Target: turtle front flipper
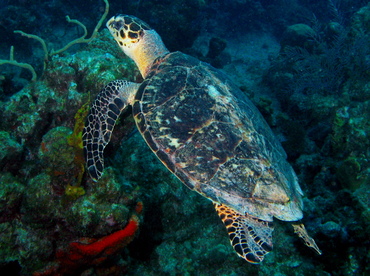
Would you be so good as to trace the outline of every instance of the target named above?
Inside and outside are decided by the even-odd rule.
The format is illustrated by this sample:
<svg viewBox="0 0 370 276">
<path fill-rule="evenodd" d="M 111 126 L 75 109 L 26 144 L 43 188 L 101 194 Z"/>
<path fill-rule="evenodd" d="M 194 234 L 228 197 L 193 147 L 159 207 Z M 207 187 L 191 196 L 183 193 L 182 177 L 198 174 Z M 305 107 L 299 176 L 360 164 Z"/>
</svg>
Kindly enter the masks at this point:
<svg viewBox="0 0 370 276">
<path fill-rule="evenodd" d="M 127 106 L 131 104 L 138 87 L 140 84 L 133 83 L 121 80 L 117 80 L 109 83 L 105 86 L 97 96 L 91 107 L 90 112 L 87 118 L 83 132 L 83 138 L 84 154 L 88 172 L 95 181 L 101 177 L 104 167 L 104 163 L 103 152 L 105 147 L 109 143 L 114 126 L 121 113 Z"/>
<path fill-rule="evenodd" d="M 219 216 L 223 222 L 228 232 L 231 244 L 239 256 L 251 263 L 258 264 L 264 259 L 264 256 L 272 250 L 272 235 L 273 229 L 272 222 L 264 221 L 246 214 L 246 215 L 239 214 L 234 210 L 222 204 L 215 204 L 215 208 Z"/>
</svg>

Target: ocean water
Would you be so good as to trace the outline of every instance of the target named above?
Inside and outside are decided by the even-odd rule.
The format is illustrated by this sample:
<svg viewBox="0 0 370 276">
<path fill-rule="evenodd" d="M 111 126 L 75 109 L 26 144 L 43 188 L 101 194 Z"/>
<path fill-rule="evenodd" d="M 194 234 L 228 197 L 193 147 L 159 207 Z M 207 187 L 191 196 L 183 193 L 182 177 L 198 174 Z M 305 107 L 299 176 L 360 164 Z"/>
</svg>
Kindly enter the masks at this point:
<svg viewBox="0 0 370 276">
<path fill-rule="evenodd" d="M 14 1 L 0 0 L 0 275 L 335 275 L 370 275 L 370 84 L 370 6 L 366 1 L 332 0 L 309 1 L 289 0 L 279 1 L 219 0 L 174 0 L 108 1 L 97 0 L 75 1 Z M 274 219 L 273 249 L 260 264 L 251 264 L 238 256 L 231 245 L 227 233 L 210 200 L 190 190 L 161 163 L 146 144 L 135 125 L 131 107 L 123 111 L 115 126 L 110 142 L 104 150 L 105 168 L 101 179 L 93 181 L 86 169 L 81 138 L 89 107 L 102 88 L 111 81 L 119 79 L 140 83 L 144 78 L 132 60 L 123 54 L 105 26 L 107 19 L 122 13 L 136 16 L 155 29 L 170 52 L 179 51 L 209 64 L 224 73 L 256 106 L 274 133 L 274 141 L 281 143 L 296 174 L 303 193 L 303 223 L 321 251 L 321 255 L 305 245 L 294 232 L 290 222 Z M 188 107 L 199 110 L 199 101 Z M 244 186 L 236 183 L 235 190 Z"/>
</svg>

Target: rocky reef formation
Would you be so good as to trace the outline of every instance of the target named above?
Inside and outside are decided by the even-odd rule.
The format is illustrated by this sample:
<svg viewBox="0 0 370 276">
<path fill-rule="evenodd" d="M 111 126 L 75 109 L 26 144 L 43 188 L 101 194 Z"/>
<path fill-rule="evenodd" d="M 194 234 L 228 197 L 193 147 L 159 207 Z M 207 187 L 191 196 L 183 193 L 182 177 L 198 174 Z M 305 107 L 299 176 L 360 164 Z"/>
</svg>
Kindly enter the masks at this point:
<svg viewBox="0 0 370 276">
<path fill-rule="evenodd" d="M 81 272 L 95 264 L 99 265 L 122 250 L 122 245 L 132 240 L 139 225 L 139 220 L 136 208 L 139 201 L 137 190 L 132 184 L 119 181 L 114 170 L 95 185 L 85 178 L 81 135 L 90 101 L 107 81 L 123 77 L 134 80 L 138 74 L 130 61 L 122 57 L 121 53 L 113 48 L 108 33 L 104 31 L 87 48 L 72 55 L 68 54 L 52 57 L 42 78 L 28 85 L 23 89 L 1 102 L 1 157 L 2 171 L 0 175 L 2 185 L 1 190 L 2 211 L 0 228 L 2 228 L 0 257 L 2 265 L 16 261 L 21 268 L 22 275 L 29 275 L 34 272 L 38 275 L 51 275 Z M 99 251 L 95 255 L 91 253 L 93 247 Z M 124 261 L 121 268 L 128 265 Z"/>
</svg>

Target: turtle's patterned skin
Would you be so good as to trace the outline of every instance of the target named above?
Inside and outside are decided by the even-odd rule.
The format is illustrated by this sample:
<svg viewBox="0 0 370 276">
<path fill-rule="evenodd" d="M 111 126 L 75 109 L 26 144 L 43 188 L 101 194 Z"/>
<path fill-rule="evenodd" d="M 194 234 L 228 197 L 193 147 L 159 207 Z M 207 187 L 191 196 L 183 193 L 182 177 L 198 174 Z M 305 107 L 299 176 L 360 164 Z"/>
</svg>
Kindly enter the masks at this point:
<svg viewBox="0 0 370 276">
<path fill-rule="evenodd" d="M 139 85 L 140 84 L 135 84 L 122 80 L 117 80 L 111 82 L 99 93 L 90 109 L 89 115 L 88 115 L 83 133 L 84 154 L 88 171 L 90 175 L 93 179 L 99 179 L 102 174 L 104 166 L 103 152 L 105 147 L 110 140 L 115 123 L 122 111 L 126 106 L 125 102 L 130 94 L 135 93 Z"/>
<path fill-rule="evenodd" d="M 105 87 L 94 102 L 88 117 L 83 137 L 88 170 L 93 179 L 99 179 L 103 170 L 103 151 L 110 138 L 116 120 L 126 105 L 132 105 L 132 110 L 138 129 L 149 146 L 166 167 L 180 179 L 186 186 L 213 201 L 215 208 L 228 231 L 231 243 L 238 255 L 252 263 L 259 263 L 272 248 L 273 217 L 287 221 L 296 221 L 302 218 L 302 193 L 293 170 L 286 160 L 285 152 L 256 108 L 243 93 L 224 74 L 207 64 L 180 52 L 169 53 L 162 43 L 158 34 L 145 23 L 134 17 L 123 15 L 111 18 L 106 24 L 120 46 L 137 64 L 145 80 L 141 85 L 122 81 L 113 81 Z"/>
</svg>

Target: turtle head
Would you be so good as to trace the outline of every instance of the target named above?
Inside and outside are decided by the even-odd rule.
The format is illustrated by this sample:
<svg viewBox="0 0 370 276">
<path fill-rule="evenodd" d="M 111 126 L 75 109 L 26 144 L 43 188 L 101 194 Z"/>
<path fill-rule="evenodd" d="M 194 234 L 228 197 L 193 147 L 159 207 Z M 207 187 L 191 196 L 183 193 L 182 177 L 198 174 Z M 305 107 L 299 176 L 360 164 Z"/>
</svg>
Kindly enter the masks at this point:
<svg viewBox="0 0 370 276">
<path fill-rule="evenodd" d="M 133 16 L 127 15 L 116 15 L 107 22 L 107 27 L 119 46 L 124 52 L 128 56 L 135 61 L 144 79 L 145 78 L 154 60 L 158 57 L 168 52 L 160 37 L 157 32 L 150 27 L 147 23 Z"/>
<path fill-rule="evenodd" d="M 153 30 L 150 26 L 141 20 L 133 16 L 123 15 L 116 15 L 110 19 L 107 23 L 107 27 L 119 45 L 124 50 L 132 48 L 136 46 L 144 37 L 146 31 Z"/>
</svg>

